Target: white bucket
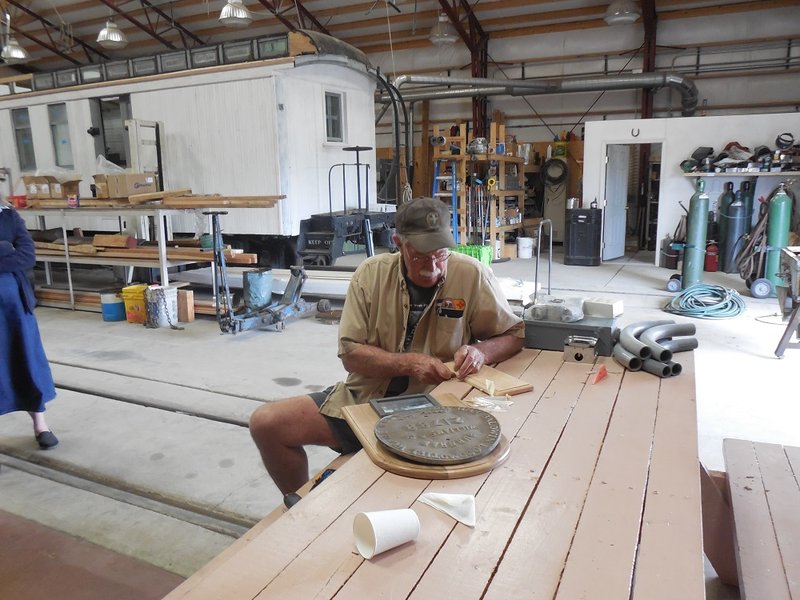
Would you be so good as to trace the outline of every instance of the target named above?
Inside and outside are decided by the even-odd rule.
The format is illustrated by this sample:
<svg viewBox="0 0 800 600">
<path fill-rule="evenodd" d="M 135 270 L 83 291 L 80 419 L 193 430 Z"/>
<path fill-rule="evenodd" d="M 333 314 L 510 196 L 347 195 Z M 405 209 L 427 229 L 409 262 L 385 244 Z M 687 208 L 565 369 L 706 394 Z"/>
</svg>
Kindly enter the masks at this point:
<svg viewBox="0 0 800 600">
<path fill-rule="evenodd" d="M 155 285 L 148 287 L 145 291 L 145 296 L 147 311 L 147 321 L 153 325 L 160 327 L 170 327 L 170 322 L 174 325 L 178 325 L 177 297 L 177 287 L 163 287 Z M 162 298 L 162 290 L 163 292 L 163 301 Z"/>
<path fill-rule="evenodd" d="M 518 237 L 516 241 L 517 241 L 517 257 L 527 259 L 532 258 L 533 254 L 534 238 L 524 237 Z"/>
</svg>

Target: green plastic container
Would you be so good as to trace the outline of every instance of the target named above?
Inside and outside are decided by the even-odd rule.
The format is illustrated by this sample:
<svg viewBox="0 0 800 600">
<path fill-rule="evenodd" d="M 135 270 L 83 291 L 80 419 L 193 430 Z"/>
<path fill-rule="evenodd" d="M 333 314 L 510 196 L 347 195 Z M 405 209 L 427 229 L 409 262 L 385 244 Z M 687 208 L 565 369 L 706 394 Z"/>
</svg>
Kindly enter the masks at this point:
<svg viewBox="0 0 800 600">
<path fill-rule="evenodd" d="M 452 251 L 470 256 L 487 265 L 491 265 L 493 257 L 493 250 L 491 246 L 473 245 L 459 245 L 452 248 Z"/>
</svg>

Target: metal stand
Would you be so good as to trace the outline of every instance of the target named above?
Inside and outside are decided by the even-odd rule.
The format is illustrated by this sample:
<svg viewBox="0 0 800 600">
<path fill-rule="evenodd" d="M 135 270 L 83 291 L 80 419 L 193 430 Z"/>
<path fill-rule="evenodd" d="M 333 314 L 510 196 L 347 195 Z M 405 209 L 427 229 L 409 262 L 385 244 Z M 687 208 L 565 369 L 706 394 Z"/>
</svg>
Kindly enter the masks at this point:
<svg viewBox="0 0 800 600">
<path fill-rule="evenodd" d="M 288 319 L 310 311 L 315 307 L 301 299 L 302 289 L 307 277 L 303 268 L 299 266 L 290 266 L 290 277 L 280 301 L 266 306 L 252 307 L 246 306 L 244 312 L 236 312 L 228 281 L 219 217 L 227 213 L 223 211 L 207 211 L 202 214 L 210 215 L 212 223 L 214 265 L 218 273 L 218 289 L 215 289 L 215 306 L 217 321 L 223 333 L 236 333 L 252 329 L 273 326 L 279 331 L 283 330 Z"/>
<path fill-rule="evenodd" d="M 782 249 L 781 254 L 781 269 L 779 275 L 788 285 L 776 287 L 779 304 L 785 319 L 787 315 L 786 303 L 791 298 L 792 309 L 788 314 L 789 318 L 787 327 L 775 351 L 777 357 L 781 359 L 786 348 L 800 349 L 800 246 L 790 246 Z M 796 332 L 799 342 L 790 343 L 792 336 Z"/>
<path fill-rule="evenodd" d="M 538 294 L 538 286 L 539 264 L 541 253 L 541 243 L 544 224 L 549 225 L 549 242 L 548 265 L 547 292 L 548 296 L 551 292 L 552 255 L 553 231 L 553 227 L 551 219 L 542 219 L 538 225 L 537 236 L 537 243 L 535 269 L 534 286 L 534 293 L 533 302 L 535 305 Z"/>
</svg>

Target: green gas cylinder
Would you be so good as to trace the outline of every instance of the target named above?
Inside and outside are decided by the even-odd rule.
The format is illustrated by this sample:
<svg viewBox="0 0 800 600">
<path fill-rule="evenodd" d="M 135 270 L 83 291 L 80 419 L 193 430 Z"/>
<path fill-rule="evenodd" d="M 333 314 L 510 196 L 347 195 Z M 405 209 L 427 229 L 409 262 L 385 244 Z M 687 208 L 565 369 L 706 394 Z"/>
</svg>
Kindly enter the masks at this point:
<svg viewBox="0 0 800 600">
<path fill-rule="evenodd" d="M 729 209 L 730 205 L 734 202 L 735 198 L 733 190 L 733 182 L 725 182 L 724 193 L 720 196 L 718 208 L 719 235 L 720 259 L 721 264 L 726 264 L 727 258 L 726 246 L 728 245 L 728 234 L 730 227 L 729 218 L 730 220 Z"/>
<path fill-rule="evenodd" d="M 784 285 L 784 281 L 778 274 L 780 267 L 780 259 L 782 248 L 788 245 L 792 205 L 792 200 L 786 191 L 786 184 L 782 182 L 770 201 L 769 207 L 767 241 L 768 248 L 764 276 L 776 286 Z"/>
<path fill-rule="evenodd" d="M 705 192 L 705 182 L 703 178 L 697 177 L 696 190 L 690 200 L 686 239 L 681 279 L 681 288 L 686 289 L 692 285 L 701 281 L 705 258 L 706 236 L 708 220 L 709 197 Z"/>
</svg>

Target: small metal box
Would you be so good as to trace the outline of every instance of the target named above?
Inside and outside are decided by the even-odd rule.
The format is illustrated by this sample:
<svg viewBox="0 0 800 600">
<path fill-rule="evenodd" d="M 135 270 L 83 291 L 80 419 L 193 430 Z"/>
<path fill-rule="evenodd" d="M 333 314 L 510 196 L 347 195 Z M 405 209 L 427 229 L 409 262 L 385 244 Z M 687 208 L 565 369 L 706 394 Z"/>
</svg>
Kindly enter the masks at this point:
<svg viewBox="0 0 800 600">
<path fill-rule="evenodd" d="M 585 336 L 573 336 L 568 336 L 565 342 L 564 349 L 564 360 L 571 362 L 593 362 L 597 356 L 596 348 L 597 338 Z"/>
</svg>

